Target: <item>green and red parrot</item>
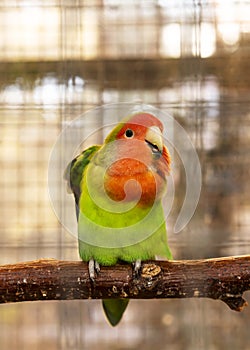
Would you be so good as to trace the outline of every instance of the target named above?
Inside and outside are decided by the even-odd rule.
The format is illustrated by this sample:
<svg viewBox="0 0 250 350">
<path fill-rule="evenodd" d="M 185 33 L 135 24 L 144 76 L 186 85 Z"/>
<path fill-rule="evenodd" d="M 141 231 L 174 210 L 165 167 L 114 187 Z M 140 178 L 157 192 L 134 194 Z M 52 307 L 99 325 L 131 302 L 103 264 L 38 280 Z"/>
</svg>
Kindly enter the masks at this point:
<svg viewBox="0 0 250 350">
<path fill-rule="evenodd" d="M 172 259 L 171 252 L 168 245 L 164 214 L 162 204 L 162 198 L 166 189 L 166 178 L 170 170 L 170 155 L 163 143 L 163 124 L 153 115 L 146 112 L 138 112 L 123 119 L 107 136 L 103 145 L 94 145 L 85 150 L 70 163 L 66 172 L 67 181 L 74 195 L 78 224 L 79 253 L 82 260 L 88 262 L 90 278 L 95 279 L 95 273 L 100 272 L 100 266 L 110 266 L 120 262 L 133 263 L 136 272 L 140 270 L 141 262 L 148 259 L 154 259 L 156 255 Z M 119 322 L 128 303 L 128 299 L 103 300 L 104 310 L 109 321 L 114 326 Z"/>
</svg>

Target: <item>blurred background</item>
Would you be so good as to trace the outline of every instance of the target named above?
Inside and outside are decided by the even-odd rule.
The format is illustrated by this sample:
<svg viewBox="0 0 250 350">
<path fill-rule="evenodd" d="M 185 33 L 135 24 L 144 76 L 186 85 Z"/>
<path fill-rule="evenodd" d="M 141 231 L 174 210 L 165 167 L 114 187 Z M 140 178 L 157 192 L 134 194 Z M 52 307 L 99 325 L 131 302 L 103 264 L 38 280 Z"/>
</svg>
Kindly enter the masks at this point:
<svg viewBox="0 0 250 350">
<path fill-rule="evenodd" d="M 62 259 L 78 259 L 77 242 L 58 222 L 49 199 L 47 182 L 49 157 L 55 141 L 65 125 L 89 109 L 108 103 L 143 101 L 171 114 L 184 126 L 199 154 L 203 178 L 201 197 L 195 214 L 188 226 L 179 234 L 172 233 L 173 221 L 170 216 L 168 225 L 169 241 L 175 259 L 189 259 L 248 254 L 250 249 L 250 156 L 250 0 L 228 0 L 176 0 L 126 0 L 1 0 L 0 5 L 0 221 L 0 264 L 12 263 L 46 257 Z M 232 349 L 246 350 L 250 348 L 250 309 L 238 314 L 219 301 L 189 299 L 183 300 L 132 301 L 120 325 L 113 330 L 105 321 L 99 301 L 40 302 L 0 305 L 0 349 L 46 349 L 50 350 L 69 349 L 145 349 L 201 350 Z M 182 203 L 185 192 L 185 175 L 179 166 L 175 166 L 176 194 L 173 217 Z M 250 301 L 250 292 L 245 296 Z"/>
</svg>

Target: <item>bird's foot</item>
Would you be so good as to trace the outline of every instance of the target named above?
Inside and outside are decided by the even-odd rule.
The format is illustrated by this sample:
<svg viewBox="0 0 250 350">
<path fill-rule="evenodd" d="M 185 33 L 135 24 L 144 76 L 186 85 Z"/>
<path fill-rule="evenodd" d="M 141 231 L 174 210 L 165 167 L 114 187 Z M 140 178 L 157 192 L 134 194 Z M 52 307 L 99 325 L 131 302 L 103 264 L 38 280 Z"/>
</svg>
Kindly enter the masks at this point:
<svg viewBox="0 0 250 350">
<path fill-rule="evenodd" d="M 137 259 L 134 264 L 134 270 L 136 275 L 138 275 L 141 267 L 141 259 Z"/>
<path fill-rule="evenodd" d="M 98 274 L 100 271 L 100 267 L 99 263 L 92 258 L 93 259 L 90 259 L 88 264 L 89 274 L 91 280 L 94 281 L 95 277 L 95 271 Z"/>
</svg>

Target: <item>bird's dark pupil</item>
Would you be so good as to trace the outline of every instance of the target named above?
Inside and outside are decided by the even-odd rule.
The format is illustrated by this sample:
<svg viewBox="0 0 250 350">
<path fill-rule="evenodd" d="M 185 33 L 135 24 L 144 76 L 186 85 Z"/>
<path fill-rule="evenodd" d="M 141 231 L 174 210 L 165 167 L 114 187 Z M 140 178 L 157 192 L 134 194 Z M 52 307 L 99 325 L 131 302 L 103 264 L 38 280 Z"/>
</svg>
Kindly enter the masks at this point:
<svg viewBox="0 0 250 350">
<path fill-rule="evenodd" d="M 127 129 L 125 133 L 127 138 L 128 136 L 129 138 L 133 136 L 134 134 L 132 130 L 131 129 Z"/>
</svg>

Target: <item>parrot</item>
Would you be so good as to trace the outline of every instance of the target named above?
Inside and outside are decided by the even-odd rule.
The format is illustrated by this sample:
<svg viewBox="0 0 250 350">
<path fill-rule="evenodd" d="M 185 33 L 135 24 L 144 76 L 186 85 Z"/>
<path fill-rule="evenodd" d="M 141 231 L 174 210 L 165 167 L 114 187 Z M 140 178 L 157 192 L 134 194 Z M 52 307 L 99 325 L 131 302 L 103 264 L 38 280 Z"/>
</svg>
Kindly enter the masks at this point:
<svg viewBox="0 0 250 350">
<path fill-rule="evenodd" d="M 170 154 L 163 142 L 163 124 L 156 116 L 148 112 L 142 111 L 128 115 L 119 122 L 107 136 L 102 145 L 93 145 L 84 150 L 69 163 L 64 174 L 70 190 L 74 194 L 76 214 L 78 223 L 78 239 L 79 253 L 81 260 L 88 263 L 89 275 L 93 281 L 100 271 L 101 266 L 112 266 L 121 262 L 133 264 L 134 271 L 138 274 L 143 260 L 155 259 L 157 255 L 171 260 L 172 256 L 167 239 L 167 234 L 162 199 L 166 191 L 167 177 L 170 172 Z M 102 299 L 103 308 L 109 323 L 113 326 L 118 325 L 130 299 Z"/>
</svg>

